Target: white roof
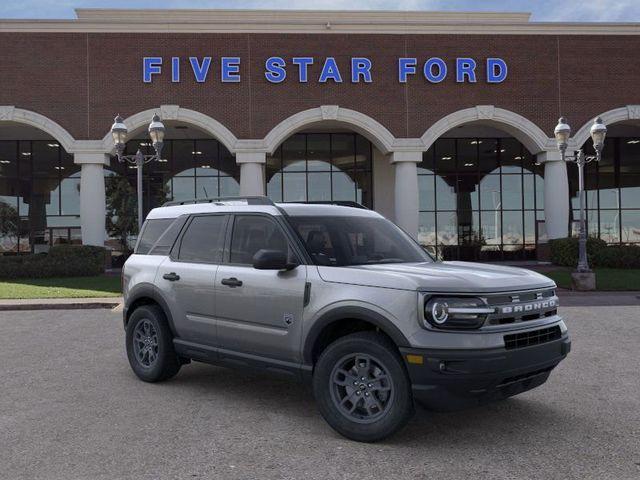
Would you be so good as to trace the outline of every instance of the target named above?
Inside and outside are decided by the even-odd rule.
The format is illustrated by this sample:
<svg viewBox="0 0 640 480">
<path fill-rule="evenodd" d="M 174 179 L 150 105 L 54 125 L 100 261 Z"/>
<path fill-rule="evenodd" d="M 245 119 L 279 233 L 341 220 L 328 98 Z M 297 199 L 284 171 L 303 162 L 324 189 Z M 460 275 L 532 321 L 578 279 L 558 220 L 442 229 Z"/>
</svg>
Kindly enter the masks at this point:
<svg viewBox="0 0 640 480">
<path fill-rule="evenodd" d="M 214 203 L 202 203 L 166 206 L 153 209 L 149 212 L 147 219 L 176 218 L 185 214 L 208 213 L 265 213 L 276 216 L 282 215 L 282 210 L 288 214 L 294 216 L 380 216 L 377 212 L 365 209 L 327 204 L 282 203 L 271 205 L 250 205 L 240 200 Z"/>
</svg>

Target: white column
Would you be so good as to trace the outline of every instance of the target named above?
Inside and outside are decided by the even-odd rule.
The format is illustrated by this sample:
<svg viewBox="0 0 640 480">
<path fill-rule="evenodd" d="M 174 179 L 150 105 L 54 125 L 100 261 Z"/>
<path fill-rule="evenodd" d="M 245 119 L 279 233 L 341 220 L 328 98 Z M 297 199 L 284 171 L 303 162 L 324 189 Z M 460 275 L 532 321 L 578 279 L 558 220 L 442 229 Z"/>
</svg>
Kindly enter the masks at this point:
<svg viewBox="0 0 640 480">
<path fill-rule="evenodd" d="M 263 152 L 236 152 L 236 161 L 240 166 L 240 195 L 245 196 L 260 196 L 265 195 L 265 187 L 264 168 L 266 161 L 266 154 Z"/>
<path fill-rule="evenodd" d="M 419 219 L 419 208 L 417 164 L 422 161 L 422 152 L 418 151 L 402 151 L 391 153 L 391 162 L 395 168 L 395 186 L 394 190 L 395 206 L 395 223 L 402 228 L 413 237 L 417 239 Z"/>
<path fill-rule="evenodd" d="M 538 162 L 544 164 L 544 189 L 545 221 L 547 234 L 549 239 L 564 238 L 568 236 L 569 209 L 569 189 L 566 163 L 562 161 L 560 152 L 551 151 L 549 152 L 542 152 L 537 155 Z"/>
<path fill-rule="evenodd" d="M 103 153 L 75 153 L 74 162 L 81 165 L 80 200 L 80 212 L 82 241 L 84 245 L 104 246 L 105 236 L 106 204 L 103 166 L 109 164 L 109 157 Z"/>
</svg>

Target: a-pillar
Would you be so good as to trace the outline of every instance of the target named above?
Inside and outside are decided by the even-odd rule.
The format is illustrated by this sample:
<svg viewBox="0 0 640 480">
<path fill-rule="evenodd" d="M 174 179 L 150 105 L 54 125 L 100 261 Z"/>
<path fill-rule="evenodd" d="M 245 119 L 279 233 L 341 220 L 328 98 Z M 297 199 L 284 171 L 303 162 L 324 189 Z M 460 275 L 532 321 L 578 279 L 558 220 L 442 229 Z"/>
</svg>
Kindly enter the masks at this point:
<svg viewBox="0 0 640 480">
<path fill-rule="evenodd" d="M 86 245 L 104 246 L 105 236 L 106 206 L 104 173 L 103 167 L 109 164 L 109 156 L 102 153 L 83 153 L 74 153 L 74 163 L 81 165 L 80 196 L 80 212 L 82 243 Z"/>
<path fill-rule="evenodd" d="M 265 186 L 264 169 L 266 161 L 266 154 L 263 152 L 236 152 L 236 161 L 240 166 L 240 195 L 245 196 L 261 196 L 265 194 Z"/>
<path fill-rule="evenodd" d="M 544 164 L 544 190 L 545 222 L 548 239 L 563 238 L 568 237 L 569 210 L 569 188 L 566 162 L 562 161 L 560 152 L 550 151 L 537 154 L 537 162 Z"/>
<path fill-rule="evenodd" d="M 422 152 L 418 151 L 400 151 L 398 152 L 392 152 L 390 156 L 395 169 L 395 184 L 394 188 L 395 208 L 395 223 L 413 237 L 417 239 L 419 220 L 419 200 L 418 185 L 417 164 L 422 161 Z"/>
</svg>

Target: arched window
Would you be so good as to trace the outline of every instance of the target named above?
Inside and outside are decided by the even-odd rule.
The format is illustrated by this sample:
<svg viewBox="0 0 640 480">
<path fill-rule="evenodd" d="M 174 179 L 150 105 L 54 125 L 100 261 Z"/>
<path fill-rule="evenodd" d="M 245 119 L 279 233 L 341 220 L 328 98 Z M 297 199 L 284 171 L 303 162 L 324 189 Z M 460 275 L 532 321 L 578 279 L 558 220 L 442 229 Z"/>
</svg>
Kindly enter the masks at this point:
<svg viewBox="0 0 640 480">
<path fill-rule="evenodd" d="M 372 208 L 372 144 L 363 136 L 353 133 L 299 133 L 290 137 L 271 155 L 267 157 L 266 170 L 266 191 L 268 196 L 276 202 L 312 201 L 354 201 Z"/>
<path fill-rule="evenodd" d="M 471 260 L 487 259 L 528 258 L 534 255 L 537 242 L 537 221 L 544 218 L 542 167 L 535 164 L 535 158 L 514 138 L 439 138 L 423 156 L 423 160 L 418 169 L 420 205 L 419 243 L 442 252 L 445 258 Z"/>
</svg>

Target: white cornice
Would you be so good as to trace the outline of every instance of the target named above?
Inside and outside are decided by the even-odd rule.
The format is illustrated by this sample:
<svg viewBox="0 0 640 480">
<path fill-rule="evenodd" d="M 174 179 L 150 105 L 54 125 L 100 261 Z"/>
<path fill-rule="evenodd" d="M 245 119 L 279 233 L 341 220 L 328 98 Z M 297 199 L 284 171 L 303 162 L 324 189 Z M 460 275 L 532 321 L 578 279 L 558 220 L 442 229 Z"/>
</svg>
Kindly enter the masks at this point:
<svg viewBox="0 0 640 480">
<path fill-rule="evenodd" d="M 77 19 L 63 20 L 40 20 L 0 19 L 0 32 L 72 32 L 185 33 L 282 33 L 345 34 L 349 33 L 366 34 L 442 34 L 563 35 L 640 35 L 640 23 L 571 23 L 529 22 L 529 13 L 452 12 L 354 11 L 248 10 L 143 10 L 77 9 Z"/>
</svg>

